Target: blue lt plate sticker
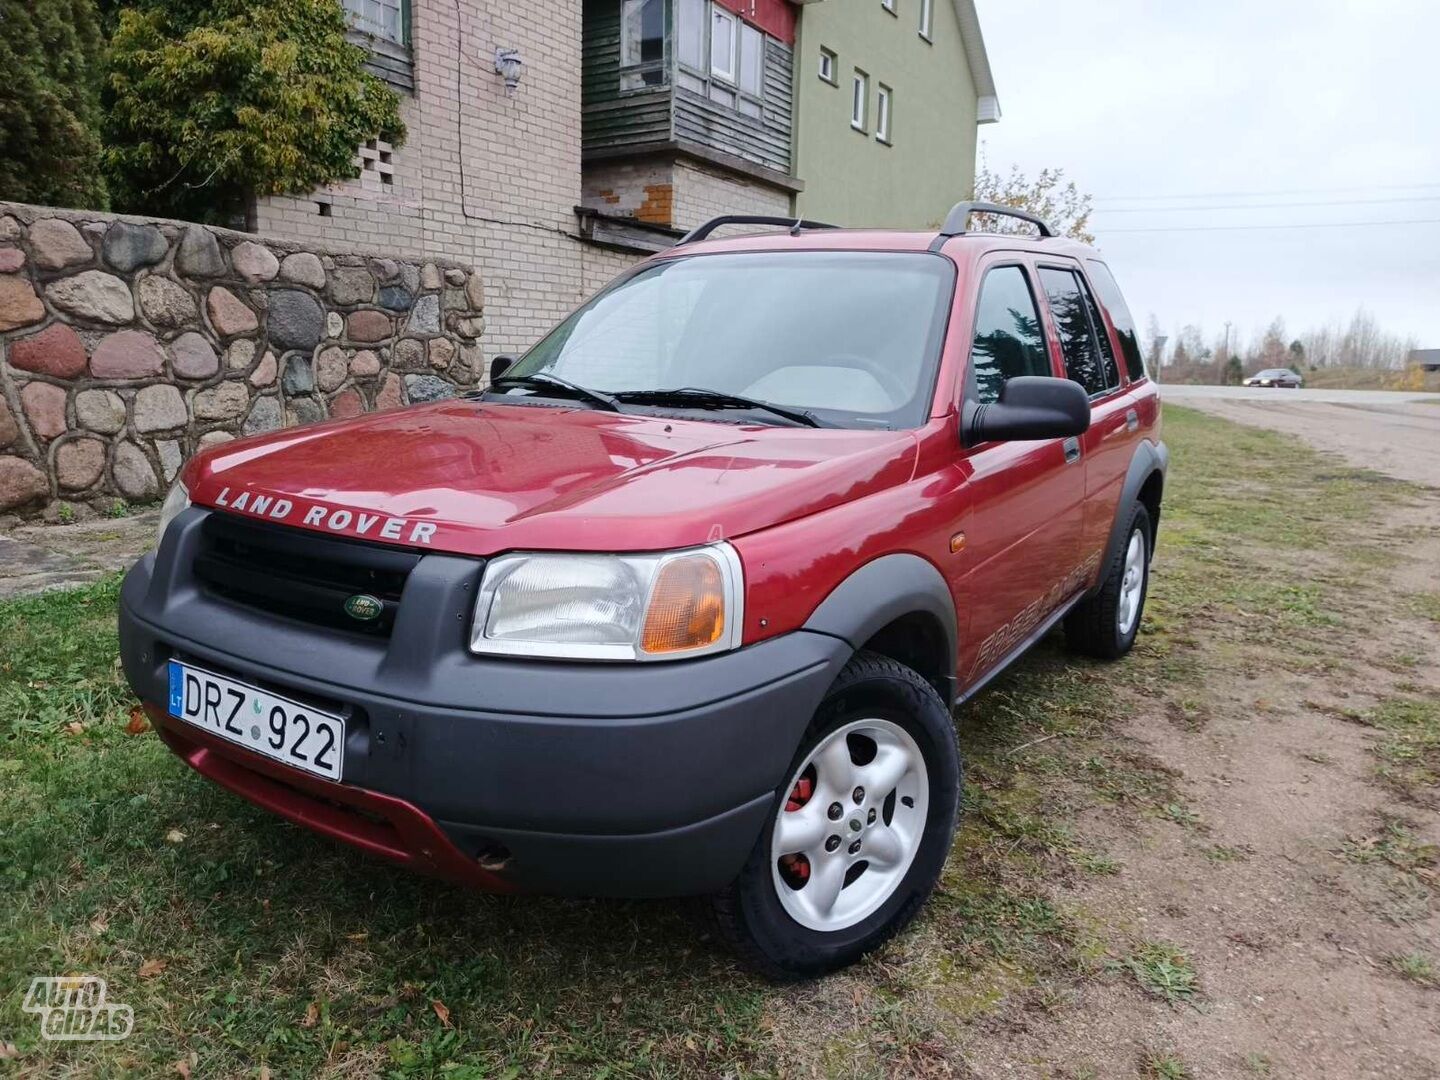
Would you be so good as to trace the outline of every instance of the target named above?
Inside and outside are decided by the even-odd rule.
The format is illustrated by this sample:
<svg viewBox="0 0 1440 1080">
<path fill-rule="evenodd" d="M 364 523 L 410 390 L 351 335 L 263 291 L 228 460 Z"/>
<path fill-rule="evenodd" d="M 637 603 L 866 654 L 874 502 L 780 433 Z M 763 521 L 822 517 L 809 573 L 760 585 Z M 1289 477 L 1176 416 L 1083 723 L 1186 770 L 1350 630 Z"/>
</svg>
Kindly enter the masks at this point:
<svg viewBox="0 0 1440 1080">
<path fill-rule="evenodd" d="M 169 686 L 169 714 L 180 718 L 183 712 L 183 672 L 180 664 L 173 660 L 168 664 Z"/>
</svg>

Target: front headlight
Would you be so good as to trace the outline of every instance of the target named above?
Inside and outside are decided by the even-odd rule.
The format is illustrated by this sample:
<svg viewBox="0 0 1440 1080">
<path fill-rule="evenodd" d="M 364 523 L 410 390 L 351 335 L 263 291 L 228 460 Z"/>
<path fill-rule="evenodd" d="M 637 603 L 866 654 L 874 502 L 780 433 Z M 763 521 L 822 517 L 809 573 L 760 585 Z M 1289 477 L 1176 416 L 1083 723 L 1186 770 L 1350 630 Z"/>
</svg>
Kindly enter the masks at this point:
<svg viewBox="0 0 1440 1080">
<path fill-rule="evenodd" d="M 743 615 L 743 583 L 739 557 L 727 543 L 674 552 L 632 555 L 520 553 L 501 556 L 489 562 L 477 600 L 470 649 L 480 654 L 599 660 L 655 660 L 688 658 L 731 649 L 740 644 Z"/>
<path fill-rule="evenodd" d="M 188 491 L 183 484 L 177 481 L 172 487 L 162 505 L 156 539 L 156 547 L 158 548 L 167 528 L 176 517 L 191 505 Z"/>
</svg>

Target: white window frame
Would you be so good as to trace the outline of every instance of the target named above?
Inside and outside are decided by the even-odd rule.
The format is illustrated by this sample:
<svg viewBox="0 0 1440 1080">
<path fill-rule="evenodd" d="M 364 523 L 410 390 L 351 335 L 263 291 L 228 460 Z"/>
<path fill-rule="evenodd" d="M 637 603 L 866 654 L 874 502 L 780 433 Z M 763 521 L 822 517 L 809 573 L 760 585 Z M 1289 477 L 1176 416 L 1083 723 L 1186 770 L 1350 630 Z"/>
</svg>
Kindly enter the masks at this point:
<svg viewBox="0 0 1440 1080">
<path fill-rule="evenodd" d="M 852 83 L 852 107 L 851 126 L 855 131 L 866 132 L 866 124 L 868 116 L 869 80 L 868 74 L 857 69 L 853 72 Z"/>
<path fill-rule="evenodd" d="M 721 78 L 732 85 L 738 85 L 739 27 L 740 20 L 734 13 L 712 4 L 709 26 L 710 30 L 710 76 Z M 728 21 L 730 28 L 729 70 L 716 67 L 714 28 L 719 21 Z"/>
<path fill-rule="evenodd" d="M 881 7 L 892 15 L 898 15 L 896 4 L 896 0 L 881 0 Z"/>
<path fill-rule="evenodd" d="M 830 50 L 822 46 L 819 51 L 818 75 L 822 80 L 832 85 L 837 85 L 835 70 L 838 56 Z"/>
<path fill-rule="evenodd" d="M 409 46 L 408 5 L 402 0 L 343 0 L 342 4 L 350 25 L 363 34 L 401 46 Z M 396 32 L 392 35 L 386 24 L 389 20 L 371 16 L 383 12 L 392 13 Z"/>
<path fill-rule="evenodd" d="M 706 98 L 753 123 L 763 122 L 766 115 L 766 62 L 768 36 L 763 29 L 712 0 L 693 0 L 686 4 L 674 4 L 675 24 L 671 28 L 676 56 L 675 79 L 677 87 Z M 698 7 L 702 21 L 702 66 L 691 64 L 679 55 L 684 28 L 681 24 L 686 12 L 692 12 Z M 729 58 L 721 55 L 722 62 L 728 61 L 728 69 L 716 65 L 715 36 L 717 20 L 725 22 L 730 34 Z M 752 67 L 746 63 L 746 41 L 751 45 Z M 751 85 L 741 84 L 747 73 L 751 75 Z"/>
<path fill-rule="evenodd" d="M 919 0 L 919 35 L 928 42 L 932 41 L 933 19 L 933 0 Z"/>
<path fill-rule="evenodd" d="M 876 140 L 886 145 L 891 145 L 891 133 L 893 98 L 893 89 L 881 82 L 877 85 L 876 118 L 876 125 L 875 136 Z"/>
</svg>

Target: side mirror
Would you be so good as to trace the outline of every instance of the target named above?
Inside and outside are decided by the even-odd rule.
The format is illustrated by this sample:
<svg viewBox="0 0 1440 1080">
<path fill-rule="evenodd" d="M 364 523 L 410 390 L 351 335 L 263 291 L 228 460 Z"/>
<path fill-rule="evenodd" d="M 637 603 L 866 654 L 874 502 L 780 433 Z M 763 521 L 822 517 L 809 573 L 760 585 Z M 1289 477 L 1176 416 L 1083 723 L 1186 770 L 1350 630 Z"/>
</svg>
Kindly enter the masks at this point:
<svg viewBox="0 0 1440 1080">
<path fill-rule="evenodd" d="M 493 358 L 490 365 L 489 378 L 491 382 L 503 377 L 508 370 L 516 363 L 517 359 L 514 355 L 500 354 Z"/>
<path fill-rule="evenodd" d="M 967 402 L 962 414 L 961 429 L 962 442 L 968 446 L 987 441 L 1020 441 L 1077 436 L 1089 429 L 1091 414 L 1089 398 L 1081 385 L 1068 379 L 1038 376 L 1020 376 L 1009 379 L 1002 387 L 998 401 L 991 403 Z"/>
</svg>

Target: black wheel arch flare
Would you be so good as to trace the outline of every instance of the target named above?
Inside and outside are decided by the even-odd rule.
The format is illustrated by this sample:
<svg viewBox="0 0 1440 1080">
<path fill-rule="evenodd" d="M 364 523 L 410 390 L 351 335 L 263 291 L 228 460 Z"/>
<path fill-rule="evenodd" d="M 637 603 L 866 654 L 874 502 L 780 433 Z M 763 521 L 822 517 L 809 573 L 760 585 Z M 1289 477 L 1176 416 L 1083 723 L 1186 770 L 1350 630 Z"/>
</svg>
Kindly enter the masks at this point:
<svg viewBox="0 0 1440 1080">
<path fill-rule="evenodd" d="M 952 594 L 941 572 L 929 561 L 911 553 L 893 553 L 876 558 L 857 569 L 830 592 L 803 626 L 805 630 L 844 639 L 855 651 L 864 648 L 883 653 L 917 670 L 949 702 L 955 700 L 958 641 L 957 615 Z"/>
</svg>

